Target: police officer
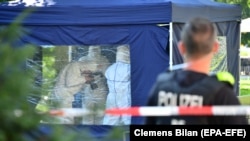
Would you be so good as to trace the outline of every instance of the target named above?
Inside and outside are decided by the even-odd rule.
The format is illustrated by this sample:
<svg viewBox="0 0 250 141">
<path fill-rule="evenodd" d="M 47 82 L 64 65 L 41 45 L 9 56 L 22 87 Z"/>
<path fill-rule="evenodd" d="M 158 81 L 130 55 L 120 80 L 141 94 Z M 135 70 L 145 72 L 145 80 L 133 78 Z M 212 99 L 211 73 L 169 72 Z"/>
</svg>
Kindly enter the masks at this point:
<svg viewBox="0 0 250 141">
<path fill-rule="evenodd" d="M 210 65 L 214 54 L 218 51 L 219 45 L 216 39 L 217 33 L 215 25 L 207 19 L 198 17 L 187 22 L 182 30 L 181 40 L 178 45 L 179 50 L 183 57 L 185 63 L 183 64 L 181 69 L 164 72 L 158 76 L 157 80 L 154 86 L 153 86 L 149 95 L 148 106 L 204 106 L 227 105 L 241 105 L 236 95 L 233 90 L 234 78 L 230 73 L 224 72 L 220 72 L 214 75 L 210 75 Z M 170 116 L 150 117 L 146 117 L 145 124 L 166 124 L 170 125 L 177 124 L 184 124 L 188 125 L 195 124 L 248 124 L 247 121 L 246 116 L 206 116 Z"/>
</svg>

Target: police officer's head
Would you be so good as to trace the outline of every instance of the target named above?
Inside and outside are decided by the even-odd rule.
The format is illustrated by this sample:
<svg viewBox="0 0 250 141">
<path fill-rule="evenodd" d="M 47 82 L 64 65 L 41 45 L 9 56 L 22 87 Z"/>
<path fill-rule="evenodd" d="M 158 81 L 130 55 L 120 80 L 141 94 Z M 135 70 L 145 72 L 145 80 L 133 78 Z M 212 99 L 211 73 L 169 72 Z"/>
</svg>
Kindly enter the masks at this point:
<svg viewBox="0 0 250 141">
<path fill-rule="evenodd" d="M 186 58 L 190 58 L 197 59 L 208 54 L 210 54 L 217 51 L 218 49 L 218 43 L 216 39 L 217 33 L 216 27 L 215 26 L 212 22 L 207 19 L 199 17 L 198 17 L 196 18 L 195 18 L 186 23 L 182 31 L 181 37 L 181 41 L 179 45 L 180 49 L 180 51 L 185 57 Z"/>
</svg>

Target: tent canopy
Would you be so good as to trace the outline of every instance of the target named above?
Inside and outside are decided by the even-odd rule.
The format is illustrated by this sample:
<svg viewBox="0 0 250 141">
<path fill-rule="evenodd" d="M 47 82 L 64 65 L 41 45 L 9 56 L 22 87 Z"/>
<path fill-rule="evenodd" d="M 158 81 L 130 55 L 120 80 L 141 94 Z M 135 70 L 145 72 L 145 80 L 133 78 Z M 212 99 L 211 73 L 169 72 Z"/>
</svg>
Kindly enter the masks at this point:
<svg viewBox="0 0 250 141">
<path fill-rule="evenodd" d="M 72 1 L 64 0 L 25 0 L 18 0 L 7 3 L 2 3 L 0 10 L 0 23 L 10 23 L 23 9 L 23 7 L 37 7 L 36 11 L 27 19 L 22 23 L 29 25 L 103 25 L 128 24 L 154 24 L 174 22 L 185 22 L 189 19 L 195 16 L 201 16 L 206 17 L 213 21 L 223 21 L 240 20 L 241 14 L 241 8 L 236 5 L 230 5 L 207 0 L 133 0 L 76 0 Z"/>
<path fill-rule="evenodd" d="M 0 25 L 6 25 L 12 23 L 15 18 L 27 7 L 36 7 L 37 9 L 27 18 L 23 22 L 24 27 L 30 31 L 30 34 L 20 39 L 20 43 L 32 43 L 38 45 L 82 45 L 105 44 L 113 45 L 116 44 L 129 44 L 131 52 L 131 84 L 132 106 L 140 106 L 145 104 L 149 90 L 154 82 L 157 75 L 168 67 L 169 63 L 169 34 L 175 33 L 174 41 L 176 45 L 179 38 L 176 33 L 181 30 L 181 24 L 179 27 L 178 23 L 184 23 L 189 19 L 195 16 L 201 16 L 206 17 L 215 22 L 223 22 L 232 21 L 236 23 L 230 24 L 233 28 L 229 28 L 227 24 L 221 25 L 220 32 L 235 40 L 227 40 L 230 47 L 236 49 L 228 56 L 237 56 L 238 44 L 238 34 L 234 34 L 239 30 L 238 22 L 241 17 L 241 7 L 236 5 L 231 5 L 215 2 L 208 0 L 118 0 L 76 0 L 72 1 L 66 0 L 34 0 L 34 3 L 29 0 L 18 0 L 7 3 L 0 4 Z M 168 28 L 159 27 L 154 25 L 163 23 L 167 24 L 171 22 L 177 23 L 174 31 L 170 33 Z M 133 124 L 139 124 L 143 120 L 134 118 L 132 121 Z M 236 68 L 235 62 L 232 62 L 232 66 Z M 237 61 L 237 57 L 230 60 Z M 230 36 L 237 36 L 236 39 Z M 178 53 L 177 49 L 174 53 Z"/>
<path fill-rule="evenodd" d="M 191 18 L 196 16 L 200 16 L 205 17 L 215 22 L 232 21 L 241 19 L 241 7 L 238 5 L 231 5 L 223 3 L 215 2 L 211 0 L 171 0 L 172 4 L 172 22 L 185 22 Z"/>
</svg>

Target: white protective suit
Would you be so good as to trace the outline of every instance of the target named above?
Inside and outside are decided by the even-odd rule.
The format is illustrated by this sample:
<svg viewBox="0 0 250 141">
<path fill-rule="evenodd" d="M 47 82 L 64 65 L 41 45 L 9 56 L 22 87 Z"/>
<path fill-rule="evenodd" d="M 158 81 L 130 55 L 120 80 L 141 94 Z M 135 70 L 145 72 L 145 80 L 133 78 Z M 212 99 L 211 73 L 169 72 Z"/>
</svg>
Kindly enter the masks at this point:
<svg viewBox="0 0 250 141">
<path fill-rule="evenodd" d="M 83 93 L 82 108 L 90 109 L 91 110 L 97 108 L 101 108 L 105 107 L 106 100 L 108 91 L 106 79 L 104 74 L 107 68 L 110 64 L 107 58 L 101 55 L 101 50 L 100 46 L 90 46 L 88 51 L 88 55 L 83 57 L 79 59 L 79 61 L 68 63 L 59 75 L 57 82 L 55 86 L 53 95 L 55 99 L 59 99 L 59 108 L 72 108 L 72 103 L 74 100 L 74 94 L 79 92 Z M 103 115 L 87 115 L 82 117 L 81 124 L 103 124 Z M 85 78 L 83 73 L 84 71 L 97 72 L 104 75 L 100 75 L 99 74 L 93 75 L 94 80 L 93 81 L 96 87 L 92 89 L 90 83 L 87 83 L 86 76 Z M 70 117 L 68 118 L 62 118 L 62 123 L 74 124 L 74 118 Z"/>
<path fill-rule="evenodd" d="M 105 73 L 106 79 L 107 77 L 107 82 L 109 91 L 106 103 L 106 109 L 113 108 L 119 108 L 130 107 L 131 105 L 131 101 L 130 70 L 130 57 L 129 48 L 126 46 L 119 46 L 118 48 L 117 46 L 116 62 L 109 67 L 108 68 Z M 105 115 L 103 123 L 105 125 L 129 125 L 131 121 L 131 117 L 129 116 Z"/>
</svg>

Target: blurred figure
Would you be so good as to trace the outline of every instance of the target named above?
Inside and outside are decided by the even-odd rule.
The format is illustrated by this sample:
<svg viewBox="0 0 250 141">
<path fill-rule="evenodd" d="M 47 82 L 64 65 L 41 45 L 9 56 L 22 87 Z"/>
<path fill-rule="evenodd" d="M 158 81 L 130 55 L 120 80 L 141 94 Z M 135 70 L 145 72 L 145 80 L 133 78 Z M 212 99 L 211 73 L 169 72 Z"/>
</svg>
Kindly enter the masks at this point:
<svg viewBox="0 0 250 141">
<path fill-rule="evenodd" d="M 233 89 L 234 83 L 234 78 L 229 72 L 220 72 L 216 74 L 210 74 L 210 64 L 214 54 L 218 51 L 219 45 L 216 39 L 217 31 L 214 24 L 205 18 L 195 18 L 186 23 L 183 29 L 180 42 L 179 43 L 179 50 L 183 57 L 185 62 L 180 69 L 174 69 L 170 68 L 169 72 L 164 72 L 158 76 L 157 81 L 150 92 L 148 102 L 148 106 L 202 106 L 225 105 L 241 105 Z M 146 117 L 145 124 L 160 124 L 158 125 L 167 124 L 169 125 L 180 124 L 248 124 L 245 116 L 169 116 L 165 117 Z"/>
<path fill-rule="evenodd" d="M 108 68 L 105 73 L 106 79 L 107 77 L 107 82 L 109 90 L 106 103 L 106 109 L 115 108 L 123 108 L 130 107 L 131 105 L 131 88 L 130 83 L 131 85 L 130 79 L 131 75 L 130 68 L 130 54 L 128 46 L 124 45 L 122 45 L 117 47 L 116 58 L 116 62 L 110 66 Z M 126 125 L 130 124 L 131 117 L 129 116 L 120 116 L 114 115 L 116 116 L 109 115 L 105 115 L 104 119 L 103 124 L 108 125 Z"/>
<path fill-rule="evenodd" d="M 106 79 L 104 76 L 105 71 L 110 64 L 108 60 L 105 56 L 101 55 L 101 46 L 90 46 L 88 50 L 88 55 L 81 57 L 78 61 L 69 63 L 60 73 L 56 82 L 53 95 L 53 99 L 57 99 L 59 108 L 82 108 L 90 110 L 95 110 L 99 108 L 104 109 L 108 91 Z M 65 118 L 60 122 L 65 123 L 75 124 L 73 123 L 82 124 L 102 124 L 104 115 L 98 115 L 90 114 L 92 115 L 87 115 L 81 118 L 81 121 L 77 120 L 77 122 L 74 121 L 74 118 Z"/>
</svg>

